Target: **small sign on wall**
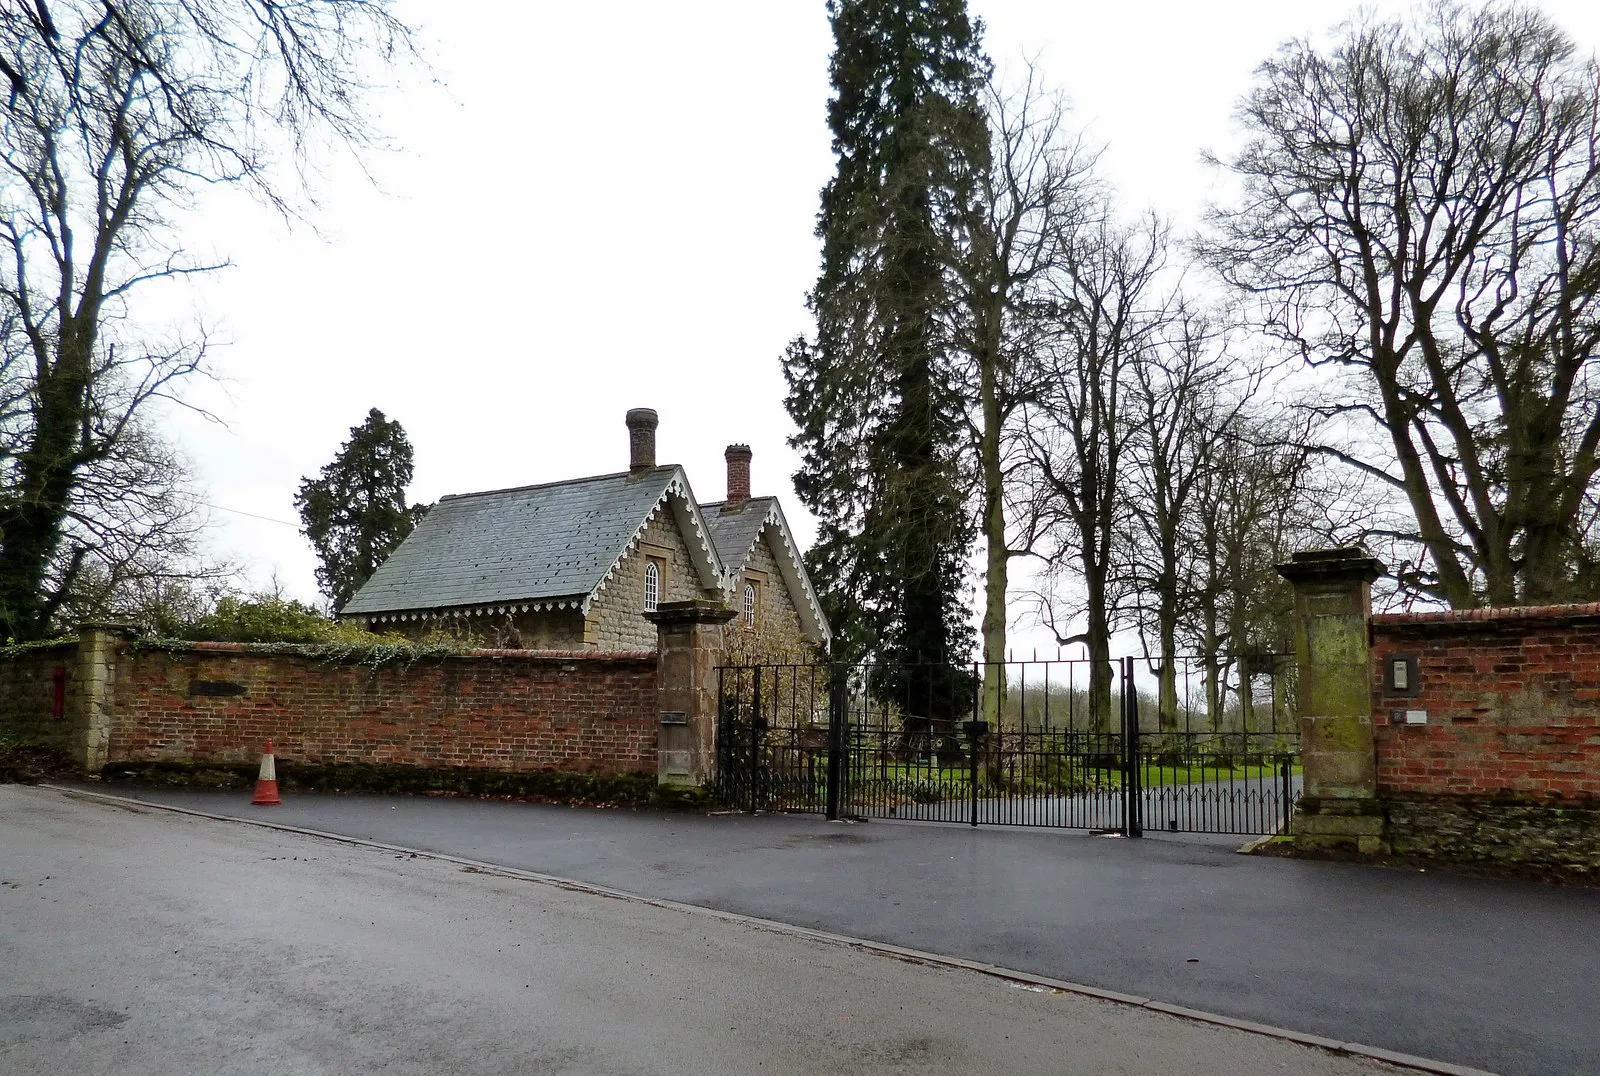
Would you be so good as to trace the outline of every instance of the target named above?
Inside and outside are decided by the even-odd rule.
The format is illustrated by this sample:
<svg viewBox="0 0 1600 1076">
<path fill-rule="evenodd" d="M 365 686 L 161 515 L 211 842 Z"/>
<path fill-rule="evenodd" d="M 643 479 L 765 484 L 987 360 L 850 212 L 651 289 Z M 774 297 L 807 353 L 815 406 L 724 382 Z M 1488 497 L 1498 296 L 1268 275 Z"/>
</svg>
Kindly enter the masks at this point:
<svg viewBox="0 0 1600 1076">
<path fill-rule="evenodd" d="M 1386 657 L 1384 663 L 1384 687 L 1387 694 L 1401 696 L 1416 696 L 1420 691 L 1420 681 L 1417 655 L 1410 653 L 1393 653 Z"/>
<path fill-rule="evenodd" d="M 200 680 L 190 680 L 188 693 L 193 696 L 226 697 L 242 696 L 246 694 L 246 689 L 244 685 L 237 682 Z"/>
</svg>

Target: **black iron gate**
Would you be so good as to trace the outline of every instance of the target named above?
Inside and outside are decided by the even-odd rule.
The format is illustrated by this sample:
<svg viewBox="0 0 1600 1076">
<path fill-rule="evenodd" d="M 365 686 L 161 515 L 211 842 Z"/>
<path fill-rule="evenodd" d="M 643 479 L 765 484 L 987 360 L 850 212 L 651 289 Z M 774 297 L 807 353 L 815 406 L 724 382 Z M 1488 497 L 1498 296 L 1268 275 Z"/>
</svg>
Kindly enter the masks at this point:
<svg viewBox="0 0 1600 1076">
<path fill-rule="evenodd" d="M 1256 656 L 1252 668 L 1236 674 L 1232 690 L 1219 689 L 1223 664 L 1193 660 L 1165 678 L 1166 689 L 1141 703 L 1135 658 L 1097 666 L 1087 661 L 1033 661 L 991 666 L 774 665 L 720 669 L 717 790 L 723 804 L 747 811 L 819 812 L 829 817 L 874 817 L 989 825 L 1077 828 L 1139 836 L 1146 830 L 1247 834 L 1275 832 L 1288 815 L 1299 786 L 1298 741 L 1285 710 L 1281 662 Z M 1267 669 L 1268 701 L 1263 707 L 1250 683 Z M 1205 697 L 1205 711 L 1193 707 L 1195 680 Z"/>
</svg>

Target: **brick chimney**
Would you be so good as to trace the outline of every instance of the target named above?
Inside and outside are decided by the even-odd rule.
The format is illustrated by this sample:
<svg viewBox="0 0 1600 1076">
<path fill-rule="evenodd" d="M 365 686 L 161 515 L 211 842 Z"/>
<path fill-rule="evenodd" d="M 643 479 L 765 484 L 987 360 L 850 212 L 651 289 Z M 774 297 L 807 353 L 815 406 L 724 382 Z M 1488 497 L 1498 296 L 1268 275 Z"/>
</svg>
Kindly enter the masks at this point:
<svg viewBox="0 0 1600 1076">
<path fill-rule="evenodd" d="M 734 444 L 727 447 L 725 451 L 727 470 L 726 496 L 724 511 L 735 511 L 743 507 L 751 498 L 751 479 L 750 474 L 752 451 L 748 445 Z"/>
<path fill-rule="evenodd" d="M 653 469 L 656 465 L 656 431 L 658 424 L 658 412 L 649 408 L 633 408 L 626 413 L 626 423 L 629 431 L 630 471 L 636 473 Z"/>
</svg>

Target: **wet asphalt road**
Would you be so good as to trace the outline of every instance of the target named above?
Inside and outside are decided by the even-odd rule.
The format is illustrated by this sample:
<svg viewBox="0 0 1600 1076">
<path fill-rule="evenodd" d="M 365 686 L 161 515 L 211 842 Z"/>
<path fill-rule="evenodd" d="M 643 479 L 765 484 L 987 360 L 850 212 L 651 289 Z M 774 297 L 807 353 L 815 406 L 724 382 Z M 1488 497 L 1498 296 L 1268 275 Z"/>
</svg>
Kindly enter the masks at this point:
<svg viewBox="0 0 1600 1076">
<path fill-rule="evenodd" d="M 1238 856 L 1238 838 L 1119 840 L 1079 834 L 888 823 L 844 824 L 797 816 L 711 816 L 614 811 L 432 798 L 295 795 L 280 809 L 250 808 L 247 794 L 109 789 L 117 793 L 447 853 L 695 904 L 1002 965 L 1233 1016 L 1520 1076 L 1600 1073 L 1600 891 L 1430 873 Z"/>
<path fill-rule="evenodd" d="M 752 1073 L 1061 1076 L 1284 1074 L 1288 1076 L 1399 1076 L 1382 1064 L 1071 994 L 1023 989 L 977 973 L 908 963 L 793 934 L 471 870 L 456 864 L 166 813 L 78 800 L 47 789 L 0 789 L 0 1072 L 98 1074 L 473 1074 L 747 1076 Z"/>
</svg>

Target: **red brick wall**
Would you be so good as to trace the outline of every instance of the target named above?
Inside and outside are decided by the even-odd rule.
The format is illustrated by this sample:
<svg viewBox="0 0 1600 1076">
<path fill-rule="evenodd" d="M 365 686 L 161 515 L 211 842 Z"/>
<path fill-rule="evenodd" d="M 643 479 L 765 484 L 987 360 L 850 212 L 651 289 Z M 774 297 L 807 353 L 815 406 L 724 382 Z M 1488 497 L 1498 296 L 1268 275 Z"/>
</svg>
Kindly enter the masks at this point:
<svg viewBox="0 0 1600 1076">
<path fill-rule="evenodd" d="M 1600 798 L 1600 604 L 1540 608 L 1374 616 L 1372 620 L 1373 704 L 1380 794 L 1510 795 L 1531 800 Z M 1419 693 L 1409 698 L 1387 689 L 1390 657 L 1409 653 L 1418 657 Z M 1425 710 L 1426 725 L 1404 725 L 1405 710 Z M 1403 723 L 1392 723 L 1395 710 Z"/>
<path fill-rule="evenodd" d="M 615 774 L 655 772 L 659 720 L 654 653 L 595 654 L 591 652 L 473 651 L 443 658 L 377 666 L 269 652 L 241 644 L 198 643 L 177 651 L 124 647 L 117 661 L 110 763 L 133 761 L 255 762 L 269 737 L 280 759 L 315 764 L 360 763 L 471 767 L 511 771 L 547 769 Z M 198 681 L 237 694 L 197 694 Z"/>
</svg>

